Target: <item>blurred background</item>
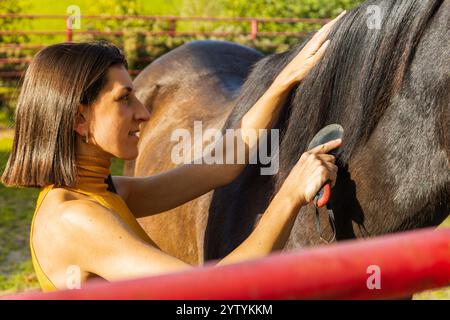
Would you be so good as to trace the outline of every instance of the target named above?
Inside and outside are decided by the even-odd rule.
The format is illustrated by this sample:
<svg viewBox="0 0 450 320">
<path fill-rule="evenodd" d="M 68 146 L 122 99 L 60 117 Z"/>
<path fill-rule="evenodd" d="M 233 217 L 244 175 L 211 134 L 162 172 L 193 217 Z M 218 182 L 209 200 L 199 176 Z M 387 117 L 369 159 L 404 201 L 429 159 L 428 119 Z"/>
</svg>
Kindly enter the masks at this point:
<svg viewBox="0 0 450 320">
<path fill-rule="evenodd" d="M 203 39 L 227 40 L 249 46 L 268 54 L 282 52 L 299 43 L 309 34 L 344 10 L 357 6 L 363 0 L 161 0 L 77 0 L 0 0 L 0 172 L 3 172 L 13 140 L 13 116 L 22 74 L 35 53 L 47 45 L 67 41 L 107 40 L 121 47 L 127 55 L 131 77 L 135 77 L 144 67 L 163 54 L 189 41 Z M 39 288 L 31 263 L 28 241 L 31 219 L 39 190 L 7 188 L 0 183 L 0 295 Z M 416 295 L 415 299 L 450 299 L 450 290 L 427 291 Z M 112 170 L 113 175 L 122 175 L 123 161 L 114 160 Z M 441 227 L 450 226 L 448 219 Z"/>
</svg>

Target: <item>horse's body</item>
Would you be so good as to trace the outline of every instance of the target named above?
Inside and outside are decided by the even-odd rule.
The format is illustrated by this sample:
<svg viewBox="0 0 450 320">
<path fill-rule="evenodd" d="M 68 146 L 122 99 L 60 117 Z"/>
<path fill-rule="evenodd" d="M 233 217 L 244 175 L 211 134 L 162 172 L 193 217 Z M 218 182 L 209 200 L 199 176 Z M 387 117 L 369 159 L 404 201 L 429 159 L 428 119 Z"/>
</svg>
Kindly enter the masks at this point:
<svg viewBox="0 0 450 320">
<path fill-rule="evenodd" d="M 285 107 L 278 125 L 282 133 L 280 148 L 280 172 L 273 176 L 260 176 L 258 165 L 249 165 L 233 183 L 169 212 L 142 219 L 142 224 L 151 237 L 164 251 L 192 263 L 223 257 L 246 238 L 314 134 L 327 123 L 339 123 L 345 128 L 344 143 L 338 154 L 339 176 L 331 197 L 331 206 L 336 216 L 337 240 L 438 225 L 450 212 L 449 134 L 450 68 L 448 35 L 450 30 L 450 1 L 392 1 L 381 0 L 369 2 L 347 14 L 338 24 L 331 34 L 332 43 L 323 60 L 293 93 Z M 140 154 L 136 162 L 127 164 L 125 174 L 143 176 L 166 170 L 174 166 L 170 159 L 170 149 L 176 142 L 170 142 L 170 133 L 177 128 L 193 128 L 193 120 L 203 120 L 203 127 L 232 127 L 268 87 L 275 77 L 301 48 L 297 47 L 288 52 L 267 57 L 258 62 L 242 87 L 250 65 L 261 58 L 255 51 L 230 44 L 215 42 L 201 42 L 183 46 L 148 67 L 135 81 L 137 93 L 154 115 L 141 134 Z M 286 248 L 293 248 L 314 245 L 320 241 L 315 228 L 313 208 L 307 205 L 300 211 Z M 384 15 L 381 30 L 369 29 L 366 24 L 366 6 L 378 4 Z M 322 225 L 327 225 L 326 215 L 322 214 Z M 326 232 L 329 238 L 332 232 L 329 227 Z"/>
</svg>

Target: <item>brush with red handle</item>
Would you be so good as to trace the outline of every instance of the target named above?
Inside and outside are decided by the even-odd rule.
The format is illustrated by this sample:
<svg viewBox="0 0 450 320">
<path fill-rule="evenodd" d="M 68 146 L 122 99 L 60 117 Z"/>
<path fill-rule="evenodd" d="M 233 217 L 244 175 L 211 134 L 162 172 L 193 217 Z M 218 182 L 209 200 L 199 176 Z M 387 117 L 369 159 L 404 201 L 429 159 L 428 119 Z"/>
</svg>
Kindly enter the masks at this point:
<svg viewBox="0 0 450 320">
<path fill-rule="evenodd" d="M 338 139 L 342 139 L 344 132 L 343 127 L 338 124 L 330 124 L 320 130 L 313 138 L 309 144 L 307 150 L 311 150 L 319 145 L 324 144 L 330 141 Z M 320 190 L 315 197 L 314 204 L 319 208 L 325 206 L 328 202 L 330 198 L 331 192 L 331 185 L 327 182 Z M 338 148 L 329 153 L 335 155 L 338 149 Z"/>
</svg>

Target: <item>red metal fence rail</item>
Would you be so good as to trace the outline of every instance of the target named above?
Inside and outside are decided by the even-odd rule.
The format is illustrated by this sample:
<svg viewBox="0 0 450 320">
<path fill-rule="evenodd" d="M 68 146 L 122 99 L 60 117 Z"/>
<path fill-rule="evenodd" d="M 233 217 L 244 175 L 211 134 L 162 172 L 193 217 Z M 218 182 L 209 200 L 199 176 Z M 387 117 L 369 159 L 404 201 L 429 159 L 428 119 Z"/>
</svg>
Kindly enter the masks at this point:
<svg viewBox="0 0 450 320">
<path fill-rule="evenodd" d="M 291 32 L 260 31 L 260 25 L 265 23 L 284 24 L 300 23 L 311 24 L 323 24 L 329 21 L 329 19 L 276 18 L 254 18 L 238 17 L 234 18 L 224 17 L 188 17 L 166 16 L 150 16 L 144 15 L 140 16 L 122 15 L 111 16 L 101 15 L 83 15 L 82 20 L 103 21 L 122 21 L 126 20 L 131 21 L 152 21 L 167 22 L 169 26 L 169 30 L 157 31 L 135 31 L 134 34 L 158 37 L 194 37 L 198 36 L 211 37 L 225 37 L 241 35 L 246 35 L 251 40 L 255 40 L 259 37 L 275 37 L 279 36 L 290 37 L 302 37 L 307 36 L 305 32 Z M 66 41 L 73 41 L 75 37 L 79 35 L 102 36 L 115 36 L 119 37 L 124 35 L 124 31 L 86 30 L 77 30 L 72 28 L 72 16 L 49 14 L 0 14 L 0 19 L 42 19 L 61 20 L 61 25 L 65 26 L 65 30 L 0 30 L 0 36 L 25 36 L 29 35 L 48 36 L 66 36 Z M 177 30 L 177 22 L 219 22 L 228 24 L 237 23 L 248 23 L 250 27 L 249 33 L 241 33 L 222 31 L 183 31 Z M 15 58 L 5 58 L 0 60 L 0 79 L 5 78 L 18 78 L 23 73 L 19 71 L 5 70 L 1 67 L 7 64 L 12 65 L 27 62 L 23 60 Z M 44 47 L 44 44 L 24 44 L 0 43 L 0 52 L 12 49 L 24 50 L 33 49 L 40 49 Z M 129 70 L 132 75 L 136 74 L 141 70 Z"/>
<path fill-rule="evenodd" d="M 397 234 L 364 240 L 349 241 L 321 247 L 271 255 L 262 259 L 231 265 L 218 267 L 208 266 L 195 268 L 191 271 L 112 283 L 90 283 L 79 289 L 58 291 L 47 293 L 32 292 L 2 297 L 4 299 L 237 299 L 381 299 L 400 298 L 425 290 L 450 285 L 450 229 L 434 230 L 428 229 Z"/>
<path fill-rule="evenodd" d="M 204 35 L 205 33 L 199 32 L 191 32 L 187 33 L 176 31 L 176 25 L 178 21 L 201 22 L 228 22 L 226 23 L 246 22 L 250 24 L 250 38 L 255 39 L 259 36 L 268 36 L 270 37 L 283 35 L 286 36 L 299 36 L 298 32 L 258 32 L 258 26 L 262 23 L 267 23 L 284 24 L 289 23 L 324 24 L 330 20 L 328 19 L 294 18 L 264 18 L 242 17 L 189 17 L 167 16 L 150 16 L 142 15 L 138 16 L 128 15 L 118 15 L 114 16 L 104 15 L 83 15 L 82 18 L 88 20 L 131 20 L 154 21 L 162 21 L 169 22 L 171 26 L 170 30 L 163 32 L 155 33 L 155 35 L 179 36 L 192 35 Z M 59 19 L 65 23 L 66 27 L 65 33 L 72 29 L 71 16 L 63 15 L 37 14 L 0 14 L 0 19 Z M 213 33 L 206 33 L 209 35 L 225 36 L 236 35 L 236 33 L 230 32 Z M 0 35 L 12 35 L 16 32 L 29 32 L 29 30 L 22 31 L 17 30 L 13 31 L 0 31 Z M 43 31 L 37 31 L 37 34 L 50 34 L 56 31 Z M 60 34 L 63 32 L 57 32 L 53 34 Z"/>
</svg>

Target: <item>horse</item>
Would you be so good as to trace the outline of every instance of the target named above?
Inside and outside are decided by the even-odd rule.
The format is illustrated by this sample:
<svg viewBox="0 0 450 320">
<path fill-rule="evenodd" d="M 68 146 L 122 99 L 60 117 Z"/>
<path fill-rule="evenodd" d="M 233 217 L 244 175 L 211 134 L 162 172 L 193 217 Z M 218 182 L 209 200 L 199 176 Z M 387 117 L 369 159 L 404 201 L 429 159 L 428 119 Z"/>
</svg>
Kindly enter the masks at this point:
<svg viewBox="0 0 450 320">
<path fill-rule="evenodd" d="M 450 76 L 449 43 L 447 39 L 450 30 L 450 1 L 436 0 L 418 1 L 370 0 L 353 9 L 337 22 L 330 34 L 331 43 L 324 57 L 305 79 L 292 90 L 275 127 L 280 130 L 279 169 L 275 175 L 260 175 L 261 164 L 249 164 L 233 182 L 175 209 L 138 220 L 162 250 L 189 263 L 198 264 L 223 257 L 239 245 L 250 233 L 315 133 L 327 124 L 338 123 L 345 128 L 343 143 L 337 153 L 338 176 L 328 206 L 334 213 L 334 228 L 321 208 L 320 223 L 327 226 L 321 236 L 316 229 L 314 205 L 306 205 L 300 210 L 284 251 L 318 245 L 335 232 L 337 241 L 385 234 L 439 225 L 450 214 L 450 138 L 449 134 Z M 193 120 L 202 120 L 204 128 L 232 128 L 267 89 L 281 70 L 304 47 L 302 43 L 285 52 L 264 57 L 255 50 L 231 43 L 218 41 L 200 41 L 186 44 L 163 56 L 145 68 L 134 81 L 137 95 L 151 113 L 151 120 L 142 127 L 138 158 L 125 164 L 124 175 L 147 176 L 176 166 L 170 160 L 170 150 L 176 142 L 170 140 L 170 132 L 177 128 L 192 129 Z M 381 20 L 377 28 L 368 24 L 369 14 L 374 7 L 379 10 Z"/>
</svg>

